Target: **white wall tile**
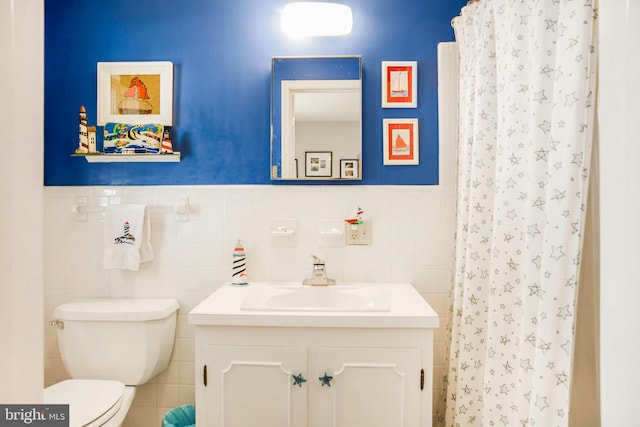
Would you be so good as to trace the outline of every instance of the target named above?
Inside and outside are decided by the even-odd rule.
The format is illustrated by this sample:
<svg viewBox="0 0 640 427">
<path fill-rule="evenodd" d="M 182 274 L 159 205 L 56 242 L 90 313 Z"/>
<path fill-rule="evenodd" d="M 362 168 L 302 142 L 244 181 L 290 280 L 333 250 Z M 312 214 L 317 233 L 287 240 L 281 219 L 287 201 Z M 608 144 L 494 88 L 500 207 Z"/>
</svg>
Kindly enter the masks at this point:
<svg viewBox="0 0 640 427">
<path fill-rule="evenodd" d="M 637 123 L 640 116 L 640 79 L 640 50 L 637 41 L 640 37 L 640 4 L 636 1 L 609 2 L 601 1 L 598 7 L 599 56 L 598 99 L 599 163 L 600 225 L 600 324 L 599 345 L 601 417 L 603 427 L 637 424 L 638 410 L 633 396 L 640 379 L 640 372 L 635 368 L 640 350 L 640 311 L 636 308 L 640 297 L 640 224 L 637 220 L 640 216 L 640 169 L 638 165 L 640 158 Z"/>
</svg>

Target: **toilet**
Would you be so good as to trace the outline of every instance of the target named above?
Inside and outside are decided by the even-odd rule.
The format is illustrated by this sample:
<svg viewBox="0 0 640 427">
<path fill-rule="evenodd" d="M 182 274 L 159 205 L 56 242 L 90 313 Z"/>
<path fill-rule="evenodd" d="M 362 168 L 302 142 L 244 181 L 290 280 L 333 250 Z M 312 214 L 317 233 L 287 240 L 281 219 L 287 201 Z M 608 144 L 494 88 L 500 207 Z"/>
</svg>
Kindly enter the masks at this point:
<svg viewBox="0 0 640 427">
<path fill-rule="evenodd" d="M 142 385 L 167 368 L 174 344 L 177 312 L 179 305 L 177 300 L 165 298 L 125 299 L 82 299 L 65 303 L 55 308 L 51 325 L 57 327 L 57 336 L 62 360 L 67 371 L 72 378 L 50 386 L 44 390 L 44 403 L 55 404 L 69 404 L 69 427 L 99 426 L 117 427 L 122 424 L 134 399 L 137 385 Z"/>
</svg>

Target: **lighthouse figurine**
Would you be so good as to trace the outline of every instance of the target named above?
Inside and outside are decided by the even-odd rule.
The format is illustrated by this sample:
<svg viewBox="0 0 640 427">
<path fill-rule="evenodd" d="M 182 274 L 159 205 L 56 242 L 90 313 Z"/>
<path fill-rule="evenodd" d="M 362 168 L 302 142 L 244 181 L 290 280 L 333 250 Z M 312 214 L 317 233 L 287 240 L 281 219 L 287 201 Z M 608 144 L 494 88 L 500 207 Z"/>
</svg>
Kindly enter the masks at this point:
<svg viewBox="0 0 640 427">
<path fill-rule="evenodd" d="M 246 262 L 246 253 L 240 239 L 238 239 L 238 242 L 233 252 L 232 265 L 232 279 L 231 284 L 234 285 L 240 285 L 240 286 L 248 284 L 248 280 Z"/>
<path fill-rule="evenodd" d="M 78 116 L 79 124 L 79 133 L 78 148 L 76 149 L 76 153 L 88 153 L 89 151 L 88 133 L 87 124 L 87 116 L 85 108 L 83 104 L 80 108 Z"/>
<path fill-rule="evenodd" d="M 161 154 L 169 154 L 173 153 L 172 142 L 170 136 L 170 134 L 169 129 L 165 128 L 163 132 L 163 137 L 161 145 Z"/>
</svg>

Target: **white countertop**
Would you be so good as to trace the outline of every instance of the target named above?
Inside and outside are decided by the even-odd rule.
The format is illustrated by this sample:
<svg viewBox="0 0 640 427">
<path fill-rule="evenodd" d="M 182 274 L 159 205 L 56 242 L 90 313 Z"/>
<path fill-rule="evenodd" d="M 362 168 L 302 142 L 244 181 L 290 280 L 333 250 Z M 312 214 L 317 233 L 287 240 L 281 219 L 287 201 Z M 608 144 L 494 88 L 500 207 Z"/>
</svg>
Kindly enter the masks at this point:
<svg viewBox="0 0 640 427">
<path fill-rule="evenodd" d="M 379 287 L 387 297 L 390 307 L 389 311 L 363 312 L 342 311 L 338 312 L 320 311 L 262 311 L 242 310 L 241 306 L 244 299 L 253 287 L 270 285 L 265 282 L 252 282 L 245 286 L 233 286 L 228 283 L 224 284 L 192 310 L 188 316 L 189 324 L 197 326 L 268 326 L 291 327 L 346 327 L 369 328 L 436 328 L 440 325 L 438 315 L 410 283 L 369 283 L 365 285 Z M 359 285 L 356 283 L 340 283 L 335 286 L 348 285 Z M 281 285 L 296 285 L 296 283 L 277 283 Z"/>
</svg>

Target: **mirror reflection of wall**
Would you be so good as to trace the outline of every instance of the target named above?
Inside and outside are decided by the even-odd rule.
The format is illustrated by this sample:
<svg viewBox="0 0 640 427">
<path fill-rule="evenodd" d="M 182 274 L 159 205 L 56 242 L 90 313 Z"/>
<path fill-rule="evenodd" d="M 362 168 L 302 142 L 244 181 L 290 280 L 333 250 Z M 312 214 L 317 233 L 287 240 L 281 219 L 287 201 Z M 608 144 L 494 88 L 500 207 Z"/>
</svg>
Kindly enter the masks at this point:
<svg viewBox="0 0 640 427">
<path fill-rule="evenodd" d="M 306 152 L 321 151 L 332 151 L 334 159 L 359 159 L 361 146 L 352 142 L 359 141 L 361 136 L 360 107 L 360 93 L 355 92 L 331 93 L 298 93 L 294 95 L 295 110 L 294 114 L 295 142 L 295 158 L 304 160 Z M 339 161 L 333 161 L 331 178 L 340 178 L 340 165 Z M 305 175 L 298 171 L 298 177 Z"/>
<path fill-rule="evenodd" d="M 273 58 L 272 93 L 272 138 L 271 142 L 272 164 L 272 179 L 341 179 L 361 179 L 362 174 L 359 170 L 352 176 L 341 175 L 340 164 L 343 159 L 360 159 L 362 151 L 362 102 L 361 79 L 361 57 L 299 57 Z M 331 172 L 321 174 L 307 173 L 306 156 L 310 152 L 329 152 L 331 156 Z"/>
</svg>

